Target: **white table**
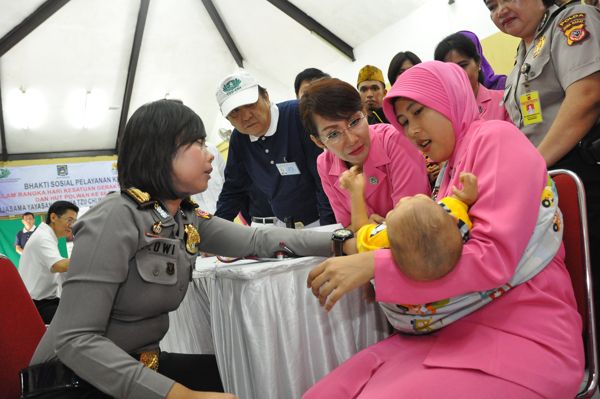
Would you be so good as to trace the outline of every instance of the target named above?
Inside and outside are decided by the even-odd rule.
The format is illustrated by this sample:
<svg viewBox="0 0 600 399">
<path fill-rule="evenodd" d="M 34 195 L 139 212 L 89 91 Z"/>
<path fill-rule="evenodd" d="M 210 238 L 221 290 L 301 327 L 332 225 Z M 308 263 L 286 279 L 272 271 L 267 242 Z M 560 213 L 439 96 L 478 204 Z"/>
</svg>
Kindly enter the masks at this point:
<svg viewBox="0 0 600 399">
<path fill-rule="evenodd" d="M 184 353 L 215 353 L 225 388 L 243 399 L 297 399 L 313 384 L 355 353 L 387 336 L 387 324 L 384 316 L 376 303 L 368 303 L 362 299 L 362 290 L 355 290 L 341 299 L 330 313 L 325 312 L 319 305 L 317 300 L 306 287 L 306 278 L 309 271 L 324 259 L 315 257 L 282 260 L 281 261 L 223 265 L 201 261 L 187 296 L 178 310 L 170 315 L 171 327 L 161 345 L 163 350 Z"/>
</svg>

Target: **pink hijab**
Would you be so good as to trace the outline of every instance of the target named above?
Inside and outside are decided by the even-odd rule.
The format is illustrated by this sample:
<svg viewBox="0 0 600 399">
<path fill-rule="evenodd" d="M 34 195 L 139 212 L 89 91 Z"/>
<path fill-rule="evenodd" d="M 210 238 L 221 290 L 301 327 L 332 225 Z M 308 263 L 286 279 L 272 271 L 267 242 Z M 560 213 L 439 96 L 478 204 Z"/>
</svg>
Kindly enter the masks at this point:
<svg viewBox="0 0 600 399">
<path fill-rule="evenodd" d="M 393 104 L 397 98 L 401 97 L 413 100 L 442 114 L 451 121 L 455 133 L 457 145 L 461 140 L 471 124 L 480 118 L 475 97 L 465 71 L 456 64 L 437 61 L 431 61 L 415 65 L 400 75 L 384 99 L 383 108 L 385 115 L 392 125 L 402 133 L 403 129 L 398 122 L 395 113 Z"/>
</svg>

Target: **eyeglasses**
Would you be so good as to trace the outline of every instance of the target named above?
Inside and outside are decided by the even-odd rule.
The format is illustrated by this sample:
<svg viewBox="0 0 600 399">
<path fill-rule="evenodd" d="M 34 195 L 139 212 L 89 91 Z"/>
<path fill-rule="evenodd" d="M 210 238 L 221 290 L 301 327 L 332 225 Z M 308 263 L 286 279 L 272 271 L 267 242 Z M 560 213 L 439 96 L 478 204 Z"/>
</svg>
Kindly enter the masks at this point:
<svg viewBox="0 0 600 399">
<path fill-rule="evenodd" d="M 66 215 L 63 215 L 57 218 L 60 219 L 65 220 L 68 226 L 69 226 L 73 225 L 76 221 L 76 219 L 71 217 L 62 217 Z"/>
<path fill-rule="evenodd" d="M 365 117 L 365 116 L 362 112 L 358 112 L 360 116 L 353 117 L 349 122 L 346 128 L 337 130 L 333 130 L 326 134 L 324 138 L 320 137 L 321 143 L 325 144 L 328 142 L 333 145 L 340 143 L 342 139 L 344 131 L 348 133 L 353 131 L 361 122 Z"/>
</svg>

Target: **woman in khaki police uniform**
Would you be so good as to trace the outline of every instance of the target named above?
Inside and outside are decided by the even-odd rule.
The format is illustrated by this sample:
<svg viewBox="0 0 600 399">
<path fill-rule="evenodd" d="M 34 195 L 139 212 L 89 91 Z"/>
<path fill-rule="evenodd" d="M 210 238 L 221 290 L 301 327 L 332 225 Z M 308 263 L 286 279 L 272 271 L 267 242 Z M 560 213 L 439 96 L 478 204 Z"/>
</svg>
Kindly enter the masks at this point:
<svg viewBox="0 0 600 399">
<path fill-rule="evenodd" d="M 41 341 L 31 361 L 32 367 L 24 374 L 26 393 L 68 384 L 72 378 L 82 381 L 83 389 L 60 389 L 58 393 L 41 397 L 108 397 L 149 399 L 158 398 L 234 398 L 228 394 L 201 391 L 223 391 L 214 355 L 159 354 L 159 343 L 169 327 L 168 312 L 177 309 L 186 292 L 199 251 L 235 256 L 256 255 L 269 258 L 284 245 L 298 255 L 331 255 L 331 234 L 278 229 L 253 229 L 216 218 L 200 210 L 188 199 L 189 195 L 206 190 L 213 157 L 203 144 L 206 136 L 201 119 L 190 109 L 177 101 L 161 100 L 143 106 L 133 114 L 127 125 L 120 145 L 118 163 L 119 181 L 123 191 L 110 194 L 90 211 L 74 226 L 75 242 L 69 274 L 63 286 L 63 294 L 58 312 Z"/>
<path fill-rule="evenodd" d="M 599 10 L 578 0 L 558 8 L 551 0 L 485 0 L 493 21 L 502 32 L 522 39 L 518 49 L 516 63 L 506 82 L 505 97 L 505 106 L 513 122 L 522 130 L 541 153 L 550 169 L 564 168 L 574 171 L 582 178 L 586 191 L 591 248 L 591 257 L 594 270 L 600 270 L 600 164 L 600 35 L 600 14 Z M 595 273 L 595 293 L 600 296 L 600 273 Z"/>
</svg>

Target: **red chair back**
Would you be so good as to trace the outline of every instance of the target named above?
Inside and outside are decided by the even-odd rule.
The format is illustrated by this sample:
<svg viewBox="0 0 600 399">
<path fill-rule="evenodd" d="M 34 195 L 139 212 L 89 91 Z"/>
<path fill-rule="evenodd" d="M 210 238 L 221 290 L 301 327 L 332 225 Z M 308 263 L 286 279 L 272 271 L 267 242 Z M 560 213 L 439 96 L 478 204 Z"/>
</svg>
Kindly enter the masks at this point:
<svg viewBox="0 0 600 399">
<path fill-rule="evenodd" d="M 587 317 L 588 309 L 585 262 L 585 239 L 582 227 L 582 215 L 580 215 L 576 181 L 566 174 L 558 174 L 552 177 L 559 193 L 559 207 L 563 213 L 564 225 L 564 230 L 563 241 L 566 253 L 565 262 L 571 277 L 579 312 L 583 320 L 585 332 L 587 328 Z"/>
<path fill-rule="evenodd" d="M 0 387 L 1 397 L 7 399 L 18 399 L 21 394 L 19 371 L 28 366 L 30 360 L 37 345 L 45 331 L 45 325 L 33 303 L 27 290 L 17 270 L 10 260 L 4 257 L 0 256 L 0 310 L 0 352 L 2 360 L 0 367 Z"/>
<path fill-rule="evenodd" d="M 559 196 L 559 207 L 563 215 L 563 241 L 565 248 L 565 263 L 570 274 L 578 309 L 583 321 L 583 333 L 586 350 L 586 386 L 577 396 L 577 398 L 591 398 L 598 387 L 598 365 L 594 303 L 592 283 L 587 222 L 587 213 L 585 199 L 585 192 L 582 182 L 576 174 L 568 170 L 554 170 L 549 172 L 555 182 Z"/>
</svg>

